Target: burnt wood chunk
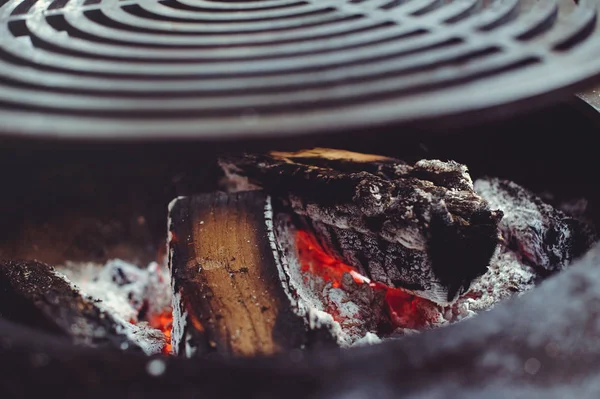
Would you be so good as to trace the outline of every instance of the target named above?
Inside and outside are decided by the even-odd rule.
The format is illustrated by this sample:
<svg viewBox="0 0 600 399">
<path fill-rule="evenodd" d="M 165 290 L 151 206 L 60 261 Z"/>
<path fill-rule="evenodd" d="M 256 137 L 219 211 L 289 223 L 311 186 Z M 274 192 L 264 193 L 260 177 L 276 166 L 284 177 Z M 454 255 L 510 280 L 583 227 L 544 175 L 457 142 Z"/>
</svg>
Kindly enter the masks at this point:
<svg viewBox="0 0 600 399">
<path fill-rule="evenodd" d="M 290 301 L 283 288 L 269 237 L 265 212 L 266 196 L 262 192 L 255 191 L 233 194 L 217 193 L 177 199 L 170 207 L 170 264 L 174 296 L 173 345 L 176 354 L 188 356 L 203 356 L 214 352 L 227 357 L 269 355 L 300 347 L 305 344 L 306 330 L 304 319 L 294 313 Z"/>
<path fill-rule="evenodd" d="M 246 154 L 221 158 L 220 164 L 228 176 L 247 177 L 249 184 L 263 187 L 266 192 L 280 199 L 301 217 L 299 223 L 316 235 L 330 254 L 355 267 L 375 281 L 410 290 L 439 304 L 448 304 L 468 290 L 472 281 L 486 271 L 499 239 L 498 223 L 502 216 L 502 211 L 492 210 L 487 202 L 474 192 L 472 181 L 465 166 L 451 161 L 423 160 L 411 165 L 393 158 L 320 148 L 290 153 Z"/>
<path fill-rule="evenodd" d="M 488 200 L 492 207 L 503 210 L 504 216 L 499 226 L 506 244 L 516 251 L 527 261 L 532 265 L 547 272 L 556 272 L 564 269 L 576 258 L 584 254 L 591 246 L 597 237 L 592 226 L 553 207 L 528 190 L 513 182 L 496 178 L 478 179 L 475 183 L 475 189 L 480 195 Z"/>
<path fill-rule="evenodd" d="M 53 268 L 45 264 L 33 261 L 9 261 L 0 263 L 0 317 L 43 330 L 62 337 L 77 345 L 106 348 L 127 349 L 137 351 L 142 349 L 129 340 L 126 335 L 122 334 L 120 324 L 109 315 L 100 309 L 92 300 L 85 298 L 64 279 L 57 274 Z"/>
</svg>

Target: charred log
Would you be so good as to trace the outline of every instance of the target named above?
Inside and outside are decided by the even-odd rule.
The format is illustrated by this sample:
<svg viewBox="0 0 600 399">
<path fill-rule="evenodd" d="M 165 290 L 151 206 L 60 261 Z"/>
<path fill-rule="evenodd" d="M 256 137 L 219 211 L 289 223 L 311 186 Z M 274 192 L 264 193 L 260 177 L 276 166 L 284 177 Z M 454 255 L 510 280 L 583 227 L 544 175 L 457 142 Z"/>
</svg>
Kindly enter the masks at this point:
<svg viewBox="0 0 600 399">
<path fill-rule="evenodd" d="M 332 255 L 357 268 L 373 280 L 392 286 L 405 288 L 442 305 L 451 302 L 468 290 L 472 281 L 485 272 L 498 243 L 498 223 L 503 213 L 491 209 L 488 203 L 474 192 L 471 179 L 465 166 L 451 161 L 423 160 L 412 166 L 392 158 L 326 149 L 316 149 L 291 153 L 273 152 L 263 155 L 247 154 L 235 157 L 224 158 L 219 162 L 229 176 L 245 176 L 250 184 L 262 186 L 269 193 L 280 198 L 291 207 L 308 229 L 312 230 Z"/>
<path fill-rule="evenodd" d="M 170 263 L 174 296 L 173 346 L 176 353 L 188 356 L 202 356 L 214 352 L 226 356 L 245 356 L 268 355 L 301 347 L 307 343 L 307 334 L 304 319 L 293 312 L 291 301 L 284 291 L 267 231 L 265 208 L 266 197 L 261 191 L 233 194 L 217 193 L 177 199 L 173 204 L 170 213 Z"/>
<path fill-rule="evenodd" d="M 100 309 L 91 299 L 85 298 L 48 265 L 32 261 L 9 261 L 0 263 L 0 317 L 33 327 L 64 338 L 77 345 L 95 347 L 136 350 L 142 350 L 124 334 L 124 326 L 109 314 Z"/>
</svg>

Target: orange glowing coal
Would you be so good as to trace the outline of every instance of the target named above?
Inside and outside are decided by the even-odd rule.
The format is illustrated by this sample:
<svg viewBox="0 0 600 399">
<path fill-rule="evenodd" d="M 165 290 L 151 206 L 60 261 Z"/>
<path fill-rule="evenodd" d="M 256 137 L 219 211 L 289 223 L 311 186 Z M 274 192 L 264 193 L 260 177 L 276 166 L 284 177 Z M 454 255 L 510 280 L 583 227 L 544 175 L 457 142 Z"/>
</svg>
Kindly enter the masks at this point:
<svg viewBox="0 0 600 399">
<path fill-rule="evenodd" d="M 402 328 L 419 329 L 428 326 L 428 310 L 437 307 L 434 303 L 411 294 L 401 289 L 390 287 L 381 283 L 372 281 L 358 272 L 355 268 L 344 263 L 327 254 L 317 241 L 314 236 L 305 231 L 299 230 L 296 235 L 296 247 L 301 266 L 303 272 L 318 276 L 331 283 L 334 288 L 340 288 L 344 273 L 349 273 L 357 284 L 367 284 L 374 290 L 381 290 L 385 292 L 385 298 L 386 310 L 393 328 Z"/>
<path fill-rule="evenodd" d="M 163 354 L 171 354 L 172 350 L 172 345 L 171 336 L 173 317 L 172 312 L 173 311 L 169 310 L 149 317 L 149 322 L 150 326 L 161 331 L 164 335 L 166 340 L 166 344 L 163 350 Z"/>
</svg>

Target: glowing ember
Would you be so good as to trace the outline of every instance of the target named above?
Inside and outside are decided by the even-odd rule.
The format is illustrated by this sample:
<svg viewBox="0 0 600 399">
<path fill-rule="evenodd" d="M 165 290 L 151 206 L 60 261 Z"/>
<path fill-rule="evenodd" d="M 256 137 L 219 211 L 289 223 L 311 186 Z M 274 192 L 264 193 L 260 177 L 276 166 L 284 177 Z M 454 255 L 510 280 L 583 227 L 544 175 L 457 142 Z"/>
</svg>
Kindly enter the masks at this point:
<svg viewBox="0 0 600 399">
<path fill-rule="evenodd" d="M 172 354 L 172 345 L 171 334 L 172 330 L 173 314 L 171 309 L 170 309 L 160 314 L 149 316 L 149 323 L 151 327 L 159 330 L 165 335 L 166 344 L 162 351 L 164 355 L 165 354 Z"/>
<path fill-rule="evenodd" d="M 341 287 L 344 274 L 349 273 L 357 284 L 368 284 L 374 291 L 385 291 L 385 304 L 388 315 L 393 328 L 421 329 L 431 324 L 435 320 L 430 320 L 437 312 L 432 311 L 439 307 L 432 302 L 418 297 L 398 288 L 394 288 L 378 282 L 373 281 L 357 272 L 355 268 L 345 264 L 327 254 L 312 235 L 304 231 L 298 231 L 296 235 L 296 248 L 303 272 L 318 276 L 324 280 L 331 283 L 334 288 Z"/>
</svg>

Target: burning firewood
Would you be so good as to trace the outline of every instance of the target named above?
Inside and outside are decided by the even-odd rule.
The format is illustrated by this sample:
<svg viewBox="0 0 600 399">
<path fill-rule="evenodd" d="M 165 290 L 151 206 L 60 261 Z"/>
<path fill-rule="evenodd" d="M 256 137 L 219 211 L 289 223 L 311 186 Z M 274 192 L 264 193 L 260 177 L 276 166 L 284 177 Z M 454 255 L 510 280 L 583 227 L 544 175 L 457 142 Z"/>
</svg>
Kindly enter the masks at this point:
<svg viewBox="0 0 600 399">
<path fill-rule="evenodd" d="M 247 178 L 249 184 L 263 187 L 266 192 L 278 198 L 298 216 L 297 224 L 315 236 L 330 255 L 353 267 L 372 280 L 393 287 L 401 287 L 440 304 L 448 304 L 468 290 L 473 280 L 485 273 L 499 240 L 498 224 L 503 212 L 491 208 L 486 200 L 475 193 L 472 181 L 465 166 L 452 161 L 422 160 L 411 166 L 394 158 L 327 149 L 314 149 L 294 153 L 274 152 L 267 154 L 248 154 L 220 159 L 220 163 L 226 173 L 240 181 L 240 176 Z"/>
<path fill-rule="evenodd" d="M 307 344 L 307 332 L 303 318 L 294 313 L 289 298 L 284 291 L 267 229 L 268 220 L 265 211 L 266 196 L 261 191 L 232 194 L 217 193 L 177 199 L 172 203 L 170 211 L 170 263 L 174 296 L 173 347 L 175 352 L 189 357 L 205 355 L 214 352 L 227 356 L 243 356 L 268 355 L 300 347 Z"/>
<path fill-rule="evenodd" d="M 84 297 L 48 265 L 33 261 L 9 261 L 0 263 L 0 317 L 41 329 L 53 334 L 68 338 L 73 344 L 94 347 L 101 347 L 139 351 L 148 349 L 140 346 L 141 342 L 158 346 L 154 352 L 159 351 L 164 342 L 163 336 L 151 337 L 135 337 L 136 334 L 145 334 L 146 332 L 130 327 L 121 321 L 113 318 L 110 313 L 104 311 L 92 300 Z"/>
</svg>

